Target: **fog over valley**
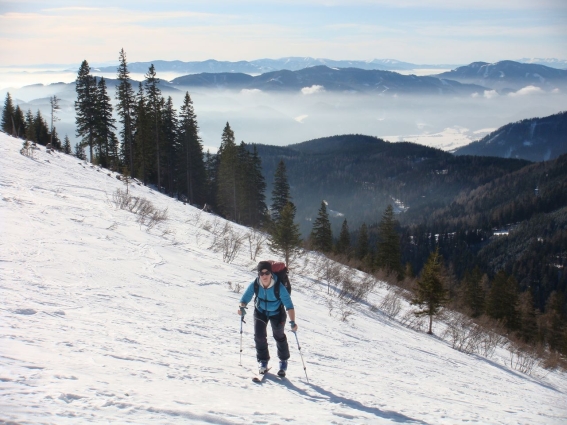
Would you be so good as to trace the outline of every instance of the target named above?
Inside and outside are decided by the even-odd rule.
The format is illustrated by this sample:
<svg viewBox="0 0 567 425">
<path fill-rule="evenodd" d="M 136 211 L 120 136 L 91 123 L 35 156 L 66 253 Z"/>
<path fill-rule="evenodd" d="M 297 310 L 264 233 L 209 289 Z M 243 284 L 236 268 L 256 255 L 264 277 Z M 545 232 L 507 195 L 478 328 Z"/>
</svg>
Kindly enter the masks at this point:
<svg viewBox="0 0 567 425">
<path fill-rule="evenodd" d="M 379 137 L 392 142 L 404 140 L 439 148 L 450 151 L 479 139 L 491 131 L 505 124 L 527 118 L 550 115 L 561 111 L 567 103 L 565 90 L 556 89 L 547 91 L 537 87 L 527 87 L 514 93 L 500 94 L 492 90 L 481 90 L 471 95 L 413 95 L 390 93 L 360 93 L 327 91 L 324 86 L 314 85 L 297 91 L 284 93 L 254 89 L 233 90 L 175 86 L 166 83 L 177 75 L 173 73 L 157 74 L 163 83 L 162 90 L 164 97 L 172 96 L 175 107 L 179 109 L 186 91 L 191 93 L 205 150 L 216 151 L 220 144 L 223 127 L 229 121 L 238 141 L 284 146 L 316 138 L 340 134 L 364 134 Z M 8 91 L 24 111 L 31 109 L 34 113 L 38 108 L 45 117 L 49 116 L 49 97 L 55 95 L 61 99 L 60 121 L 56 125 L 60 139 L 67 135 L 76 143 L 74 102 L 76 95 L 73 82 L 77 75 L 66 72 L 23 73 L 21 69 L 0 73 L 0 95 L 4 98 Z M 114 103 L 115 91 L 112 80 L 117 75 L 93 71 L 93 75 L 105 77 Z M 143 74 L 131 74 L 134 80 L 143 81 Z M 38 84 L 30 85 L 33 77 Z M 68 84 L 53 84 L 59 80 Z M 7 88 L 7 83 L 15 83 Z"/>
</svg>

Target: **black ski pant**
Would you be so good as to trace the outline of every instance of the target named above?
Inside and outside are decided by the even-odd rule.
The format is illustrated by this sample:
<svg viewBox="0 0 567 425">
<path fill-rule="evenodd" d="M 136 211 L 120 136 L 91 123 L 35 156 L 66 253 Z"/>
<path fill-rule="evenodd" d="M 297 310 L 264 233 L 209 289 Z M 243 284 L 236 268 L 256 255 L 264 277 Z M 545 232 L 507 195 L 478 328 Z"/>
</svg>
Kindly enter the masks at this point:
<svg viewBox="0 0 567 425">
<path fill-rule="evenodd" d="M 267 337 L 267 326 L 269 321 L 271 325 L 273 336 L 276 342 L 278 359 L 283 360 L 288 360 L 290 356 L 289 348 L 286 336 L 284 332 L 286 320 L 286 314 L 285 309 L 281 309 L 280 314 L 268 317 L 264 314 L 255 309 L 254 314 L 254 337 L 258 361 L 266 360 L 270 360 Z"/>
</svg>

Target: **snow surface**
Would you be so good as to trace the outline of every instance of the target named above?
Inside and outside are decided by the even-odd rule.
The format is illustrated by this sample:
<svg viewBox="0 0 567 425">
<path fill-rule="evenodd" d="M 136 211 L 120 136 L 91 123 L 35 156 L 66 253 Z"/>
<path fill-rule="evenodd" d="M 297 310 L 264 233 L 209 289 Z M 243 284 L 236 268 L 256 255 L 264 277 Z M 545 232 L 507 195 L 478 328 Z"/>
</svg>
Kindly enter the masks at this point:
<svg viewBox="0 0 567 425">
<path fill-rule="evenodd" d="M 508 354 L 502 347 L 489 359 L 456 351 L 444 340 L 405 327 L 374 307 L 390 292 L 387 285 L 379 284 L 366 302 L 357 306 L 344 324 L 336 297 L 327 295 L 327 282 L 317 280 L 312 270 L 321 257 L 308 252 L 297 261 L 291 275 L 299 330 L 297 334 L 307 366 L 307 383 L 294 336 L 288 333 L 292 355 L 286 380 L 269 375 L 261 386 L 250 381 L 256 367 L 251 318 L 244 324 L 242 367 L 239 363 L 240 322 L 236 312 L 239 294 L 230 289 L 253 280 L 254 263 L 246 246 L 231 264 L 223 263 L 221 253 L 210 250 L 213 230 L 226 222 L 140 185 L 131 186 L 132 194 L 144 197 L 161 209 L 168 208 L 169 220 L 148 231 L 131 212 L 116 209 L 111 201 L 116 189 L 124 187 L 113 174 L 60 153 L 49 154 L 42 146 L 33 159 L 20 154 L 21 141 L 0 134 L 0 391 L 0 423 L 35 424 L 170 424 L 193 423 L 236 424 L 327 424 L 411 424 L 563 424 L 567 422 L 567 381 L 562 373 L 537 369 L 530 377 L 508 367 Z M 433 329 L 438 336 L 445 325 L 436 321 Z M 273 364 L 276 360 L 274 344 L 270 337 Z M 243 234 L 249 230 L 234 225 L 235 231 Z M 265 251 L 260 258 L 274 258 Z M 330 314 L 328 302 L 336 307 Z"/>
</svg>

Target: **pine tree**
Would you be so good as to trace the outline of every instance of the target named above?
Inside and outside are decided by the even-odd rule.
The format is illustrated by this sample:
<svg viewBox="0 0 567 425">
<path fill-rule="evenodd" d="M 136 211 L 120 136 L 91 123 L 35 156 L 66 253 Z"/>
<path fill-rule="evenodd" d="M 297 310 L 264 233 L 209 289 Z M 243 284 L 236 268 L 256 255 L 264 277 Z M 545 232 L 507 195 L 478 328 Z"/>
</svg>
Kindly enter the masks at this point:
<svg viewBox="0 0 567 425">
<path fill-rule="evenodd" d="M 253 202 L 253 189 L 251 181 L 252 179 L 251 171 L 252 167 L 251 160 L 251 155 L 248 151 L 245 143 L 242 141 L 237 147 L 237 158 L 238 168 L 237 181 L 238 203 L 238 222 L 249 227 L 251 224 L 251 210 Z"/>
<path fill-rule="evenodd" d="M 401 253 L 400 238 L 396 231 L 397 222 L 394 217 L 394 213 L 392 205 L 388 205 L 383 215 L 378 227 L 378 239 L 376 263 L 377 267 L 391 273 L 395 273 L 400 281 L 403 277 L 403 268 L 401 262 Z"/>
<path fill-rule="evenodd" d="M 16 105 L 14 116 L 13 115 L 14 121 L 14 127 L 15 131 L 14 136 L 17 137 L 21 138 L 25 137 L 25 118 L 24 114 L 19 105 L 17 107 Z"/>
<path fill-rule="evenodd" d="M 97 125 L 96 113 L 97 93 L 97 87 L 96 78 L 90 75 L 90 67 L 85 59 L 79 69 L 76 83 L 77 101 L 75 102 L 76 120 L 76 135 L 81 138 L 81 144 L 89 147 L 89 157 L 92 162 L 94 155 L 93 151 L 95 144 Z"/>
<path fill-rule="evenodd" d="M 77 143 L 75 146 L 75 156 L 80 160 L 87 160 L 83 145 L 81 143 Z"/>
<path fill-rule="evenodd" d="M 148 184 L 153 171 L 154 145 L 152 139 L 152 122 L 148 110 L 146 100 L 143 89 L 142 83 L 140 83 L 138 92 L 136 98 L 136 106 L 135 115 L 136 119 L 135 126 L 136 131 L 134 135 L 134 143 L 136 147 L 136 152 L 134 166 L 135 172 L 131 171 L 132 175 L 140 176 L 144 184 Z"/>
<path fill-rule="evenodd" d="M 129 192 L 129 187 L 132 183 L 133 179 L 131 175 L 127 166 L 124 166 L 122 170 L 122 175 L 121 179 L 124 184 L 126 187 L 126 194 L 130 193 Z"/>
<path fill-rule="evenodd" d="M 417 283 L 417 289 L 414 297 L 410 304 L 419 306 L 422 309 L 414 313 L 417 317 L 425 315 L 429 316 L 429 325 L 428 334 L 432 334 L 432 327 L 433 317 L 438 314 L 443 306 L 448 301 L 447 292 L 443 282 L 442 258 L 437 248 L 429 257 L 423 269 L 420 277 Z"/>
<path fill-rule="evenodd" d="M 185 194 L 190 204 L 198 204 L 211 203 L 211 199 L 206 199 L 209 192 L 214 200 L 216 195 L 212 192 L 213 188 L 210 188 L 211 192 L 206 189 L 207 183 L 207 172 L 204 161 L 202 143 L 198 135 L 198 125 L 196 116 L 191 98 L 187 91 L 180 111 L 179 134 L 179 161 L 178 168 L 180 187 L 181 192 Z"/>
<path fill-rule="evenodd" d="M 463 303 L 471 311 L 471 316 L 475 318 L 480 316 L 484 313 L 485 299 L 486 295 L 482 286 L 482 281 L 483 277 L 481 272 L 477 265 L 472 272 L 466 271 L 462 284 L 463 290 Z"/>
<path fill-rule="evenodd" d="M 51 137 L 50 138 L 50 142 L 52 146 L 54 146 L 54 142 L 53 135 L 55 131 L 54 123 L 60 120 L 57 116 L 57 112 L 60 110 L 59 101 L 61 99 L 57 98 L 54 94 L 54 96 L 50 97 L 50 108 L 51 114 L 50 133 Z"/>
<path fill-rule="evenodd" d="M 345 255 L 350 256 L 350 233 L 346 217 L 343 222 L 337 243 L 335 249 L 336 253 Z"/>
<path fill-rule="evenodd" d="M 116 89 L 117 109 L 122 127 L 120 134 L 122 139 L 122 143 L 121 154 L 123 163 L 127 165 L 131 173 L 134 169 L 134 139 L 135 127 L 134 129 L 135 118 L 134 113 L 136 105 L 134 91 L 129 76 L 129 72 L 126 58 L 126 54 L 122 48 L 119 54 L 119 66 L 117 70 L 117 78 L 119 83 Z"/>
<path fill-rule="evenodd" d="M 565 304 L 565 295 L 557 291 L 553 291 L 548 298 L 545 308 L 545 313 L 542 318 L 545 328 L 545 338 L 551 349 L 564 354 L 567 354 L 567 332 Z"/>
<path fill-rule="evenodd" d="M 160 192 L 162 188 L 161 177 L 161 166 L 160 131 L 161 111 L 162 109 L 160 105 L 162 101 L 161 92 L 158 86 L 160 81 L 156 73 L 154 65 L 152 63 L 145 77 L 145 86 L 147 94 L 148 111 L 151 122 L 154 141 L 155 153 L 155 161 L 157 177 L 157 183 L 158 189 Z"/>
<path fill-rule="evenodd" d="M 31 111 L 32 110 L 28 110 L 25 117 L 25 139 L 31 142 L 37 142 L 37 136 L 35 126 L 35 122 L 34 117 Z"/>
<path fill-rule="evenodd" d="M 65 135 L 64 143 L 62 147 L 64 153 L 67 154 L 71 154 L 72 152 L 70 141 L 68 137 L 68 135 Z"/>
<path fill-rule="evenodd" d="M 56 130 L 56 127 L 53 127 L 53 131 L 50 134 L 51 143 L 52 149 L 59 151 L 61 150 L 62 146 L 61 147 L 61 142 L 58 136 L 58 134 Z"/>
<path fill-rule="evenodd" d="M 273 224 L 272 231 L 268 244 L 271 250 L 275 253 L 282 256 L 285 260 L 286 265 L 287 267 L 299 251 L 299 246 L 301 242 L 299 227 L 300 226 L 294 223 L 295 217 L 295 207 L 292 203 L 288 203 L 280 212 L 280 217 L 278 221 Z"/>
<path fill-rule="evenodd" d="M 120 150 L 120 143 L 115 133 L 111 131 L 110 138 L 108 146 L 109 156 L 109 164 L 111 169 L 115 171 L 119 170 L 121 165 Z"/>
<path fill-rule="evenodd" d="M 177 191 L 177 175 L 176 162 L 179 151 L 178 136 L 178 121 L 177 112 L 174 108 L 171 96 L 169 96 L 162 112 L 162 129 L 164 150 L 163 154 L 164 160 L 164 165 L 163 169 L 164 177 L 164 185 L 166 193 L 171 195 Z"/>
<path fill-rule="evenodd" d="M 114 156 L 110 147 L 115 142 L 115 135 L 113 131 L 116 129 L 115 120 L 113 117 L 113 109 L 110 98 L 108 94 L 105 79 L 101 78 L 98 83 L 96 94 L 96 128 L 95 141 L 96 155 L 98 159 L 98 163 L 103 167 L 117 170 L 119 158 Z"/>
<path fill-rule="evenodd" d="M 518 329 L 518 321 L 517 308 L 518 302 L 517 283 L 513 276 L 509 276 L 502 270 L 497 273 L 492 282 L 491 287 L 487 296 L 486 305 L 486 313 L 491 317 L 497 320 L 502 320 L 509 329 L 514 330 Z"/>
<path fill-rule="evenodd" d="M 369 240 L 368 231 L 366 223 L 363 223 L 360 228 L 358 234 L 356 252 L 356 258 L 362 261 L 368 256 L 369 252 Z"/>
<path fill-rule="evenodd" d="M 44 146 L 48 144 L 50 139 L 50 135 L 48 125 L 41 113 L 38 109 L 34 118 L 34 128 L 36 133 L 35 140 L 38 143 Z"/>
<path fill-rule="evenodd" d="M 280 213 L 285 206 L 292 201 L 290 192 L 290 188 L 287 177 L 285 162 L 281 159 L 276 169 L 274 177 L 274 183 L 272 193 L 272 203 L 270 207 L 270 215 L 273 222 L 277 222 L 280 217 Z M 296 211 L 294 209 L 294 216 Z"/>
<path fill-rule="evenodd" d="M 519 295 L 518 301 L 517 312 L 519 320 L 519 328 L 518 335 L 524 342 L 529 343 L 535 342 L 538 337 L 538 327 L 537 323 L 538 315 L 535 309 L 532 294 L 528 290 Z"/>
<path fill-rule="evenodd" d="M 206 174 L 206 182 L 205 186 L 206 190 L 206 194 L 205 201 L 208 207 L 213 210 L 217 210 L 218 184 L 219 160 L 219 156 L 210 153 L 210 151 L 207 151 L 204 162 Z"/>
<path fill-rule="evenodd" d="M 333 241 L 330 221 L 329 218 L 326 207 L 326 202 L 322 201 L 317 217 L 313 225 L 311 236 L 313 247 L 316 250 L 325 253 L 331 252 L 333 245 Z"/>
<path fill-rule="evenodd" d="M 234 133 L 227 122 L 222 135 L 222 140 L 218 155 L 219 159 L 217 203 L 221 213 L 230 220 L 238 222 L 239 212 L 238 208 L 239 204 L 238 194 L 239 184 L 239 171 L 238 150 L 235 141 Z"/>
<path fill-rule="evenodd" d="M 266 184 L 265 179 L 262 173 L 262 169 L 261 158 L 259 157 L 256 145 L 254 145 L 252 154 L 250 158 L 250 174 L 249 185 L 251 189 L 251 214 L 250 212 L 251 225 L 256 228 L 262 228 L 265 224 L 268 218 L 268 210 L 265 201 L 265 196 Z"/>
<path fill-rule="evenodd" d="M 15 117 L 15 110 L 11 96 L 9 92 L 8 92 L 5 99 L 2 116 L 1 125 L 2 131 L 15 137 L 16 136 Z"/>
</svg>

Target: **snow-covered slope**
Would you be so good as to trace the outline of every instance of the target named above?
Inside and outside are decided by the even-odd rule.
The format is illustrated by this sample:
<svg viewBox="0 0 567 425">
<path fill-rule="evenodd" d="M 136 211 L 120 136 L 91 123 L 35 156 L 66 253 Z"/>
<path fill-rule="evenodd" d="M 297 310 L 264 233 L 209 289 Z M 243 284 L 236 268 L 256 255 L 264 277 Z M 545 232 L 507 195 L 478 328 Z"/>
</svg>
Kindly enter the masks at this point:
<svg viewBox="0 0 567 425">
<path fill-rule="evenodd" d="M 43 146 L 33 160 L 18 153 L 22 142 L 0 133 L 0 423 L 35 424 L 124 423 L 147 424 L 213 423 L 217 424 L 334 423 L 380 424 L 401 423 L 438 424 L 481 423 L 510 424 L 561 424 L 567 420 L 567 383 L 562 373 L 537 370 L 530 377 L 507 367 L 506 351 L 500 348 L 490 359 L 455 351 L 444 341 L 404 327 L 375 308 L 390 291 L 384 283 L 377 286 L 367 302 L 353 309 L 347 323 L 340 321 L 341 312 L 336 297 L 327 297 L 327 283 L 317 281 L 313 272 L 319 257 L 311 253 L 302 257 L 292 275 L 300 341 L 310 379 L 307 383 L 293 334 L 288 334 L 292 356 L 286 381 L 270 376 L 260 385 L 251 382 L 255 364 L 251 318 L 244 326 L 242 367 L 239 363 L 240 322 L 235 310 L 240 296 L 233 288 L 252 281 L 254 264 L 246 245 L 231 264 L 222 262 L 222 253 L 209 250 L 214 230 L 224 226 L 224 222 L 140 185 L 131 188 L 133 194 L 150 200 L 158 209 L 168 208 L 169 220 L 148 231 L 131 212 L 116 209 L 111 201 L 115 190 L 124 186 L 114 176 L 67 155 L 46 153 Z M 272 359 L 276 362 L 275 347 L 270 339 Z M 329 300 L 337 307 L 329 314 Z M 439 334 L 444 326 L 437 324 L 435 330 Z M 261 258 L 274 257 L 265 251 Z M 246 229 L 234 226 L 242 234 Z"/>
</svg>

